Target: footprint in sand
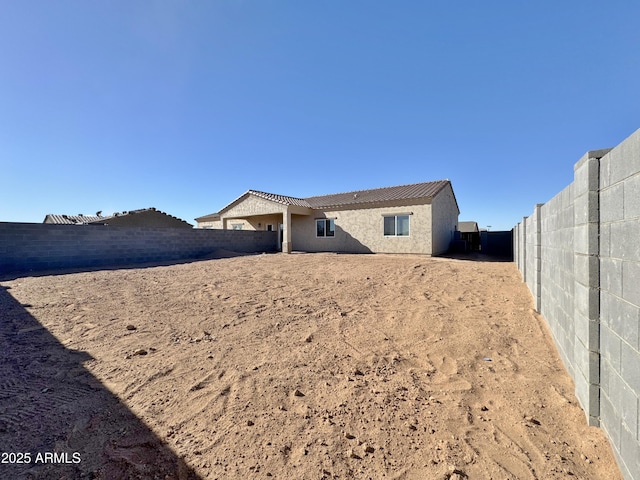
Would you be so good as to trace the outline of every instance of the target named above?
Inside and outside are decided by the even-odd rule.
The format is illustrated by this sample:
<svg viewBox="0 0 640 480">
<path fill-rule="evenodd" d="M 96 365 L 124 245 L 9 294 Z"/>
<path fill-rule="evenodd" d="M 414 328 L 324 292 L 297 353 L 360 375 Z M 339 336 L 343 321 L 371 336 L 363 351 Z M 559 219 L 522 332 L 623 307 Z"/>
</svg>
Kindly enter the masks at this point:
<svg viewBox="0 0 640 480">
<path fill-rule="evenodd" d="M 544 463 L 546 460 L 542 452 L 530 441 L 524 436 L 515 437 L 508 434 L 496 426 L 492 426 L 491 439 L 489 443 L 489 457 L 503 470 L 510 476 L 517 478 L 536 480 L 540 478 L 531 466 L 536 463 Z"/>
<path fill-rule="evenodd" d="M 442 356 L 428 362 L 435 368 L 435 373 L 429 376 L 433 383 L 437 385 L 441 389 L 451 391 L 465 391 L 471 389 L 471 383 L 460 377 L 458 373 L 458 365 L 456 360 L 446 356 Z"/>
</svg>

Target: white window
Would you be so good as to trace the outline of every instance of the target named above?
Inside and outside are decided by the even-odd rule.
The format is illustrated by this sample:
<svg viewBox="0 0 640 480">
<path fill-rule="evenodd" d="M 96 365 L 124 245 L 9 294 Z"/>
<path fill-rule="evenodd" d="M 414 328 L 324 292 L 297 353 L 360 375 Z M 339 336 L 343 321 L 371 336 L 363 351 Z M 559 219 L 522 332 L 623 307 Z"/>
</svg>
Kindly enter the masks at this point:
<svg viewBox="0 0 640 480">
<path fill-rule="evenodd" d="M 335 237 L 335 224 L 334 219 L 316 219 L 316 237 Z"/>
<path fill-rule="evenodd" d="M 232 224 L 232 229 L 235 230 L 242 230 L 243 228 L 243 224 Z"/>
<path fill-rule="evenodd" d="M 409 236 L 410 230 L 410 215 L 391 215 L 389 216 L 384 216 L 384 236 Z"/>
</svg>

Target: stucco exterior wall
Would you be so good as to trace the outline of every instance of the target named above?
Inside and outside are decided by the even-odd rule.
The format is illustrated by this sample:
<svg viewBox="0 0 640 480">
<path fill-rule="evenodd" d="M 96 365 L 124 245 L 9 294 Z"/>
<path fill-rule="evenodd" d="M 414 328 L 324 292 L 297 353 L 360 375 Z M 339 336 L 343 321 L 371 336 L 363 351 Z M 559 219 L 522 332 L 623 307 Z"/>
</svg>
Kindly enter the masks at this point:
<svg viewBox="0 0 640 480">
<path fill-rule="evenodd" d="M 444 253 L 448 251 L 455 232 L 458 228 L 458 220 L 459 212 L 453 191 L 450 185 L 439 192 L 432 202 L 432 250 L 431 254 L 436 255 Z"/>
<path fill-rule="evenodd" d="M 197 227 L 195 228 L 204 229 L 222 229 L 222 220 L 218 220 L 214 221 L 198 221 L 197 223 Z"/>
<path fill-rule="evenodd" d="M 220 216 L 224 218 L 236 218 L 253 216 L 258 215 L 277 214 L 275 213 L 281 214 L 287 210 L 286 205 L 280 204 L 257 197 L 253 195 L 247 195 L 246 197 L 225 211 Z"/>
<path fill-rule="evenodd" d="M 283 217 L 280 213 L 275 215 L 263 215 L 244 218 L 243 219 L 237 218 L 230 218 L 226 220 L 226 229 L 233 229 L 235 225 L 241 225 L 243 230 L 267 231 L 267 225 L 273 225 L 273 231 L 277 231 L 279 224 L 283 223 Z M 219 223 L 219 228 L 224 228 L 222 219 Z"/>
<path fill-rule="evenodd" d="M 219 220 L 207 221 L 198 222 L 198 228 L 213 229 L 233 229 L 235 225 L 240 225 L 242 230 L 267 231 L 267 225 L 273 225 L 273 231 L 278 231 L 278 225 L 284 223 L 284 216 L 287 211 L 287 206 L 251 195 L 247 195 L 221 214 Z M 309 208 L 292 206 L 288 208 L 294 213 L 306 213 L 311 211 Z"/>
<path fill-rule="evenodd" d="M 401 205 L 343 210 L 316 211 L 310 216 L 292 215 L 292 243 L 295 250 L 314 252 L 327 251 L 361 253 L 415 253 L 432 254 L 431 235 L 431 204 L 415 204 L 413 205 Z M 410 218 L 410 234 L 406 237 L 385 237 L 383 229 L 383 215 L 405 214 L 411 213 Z M 335 237 L 316 237 L 316 220 L 322 218 L 333 218 L 335 222 Z"/>
</svg>

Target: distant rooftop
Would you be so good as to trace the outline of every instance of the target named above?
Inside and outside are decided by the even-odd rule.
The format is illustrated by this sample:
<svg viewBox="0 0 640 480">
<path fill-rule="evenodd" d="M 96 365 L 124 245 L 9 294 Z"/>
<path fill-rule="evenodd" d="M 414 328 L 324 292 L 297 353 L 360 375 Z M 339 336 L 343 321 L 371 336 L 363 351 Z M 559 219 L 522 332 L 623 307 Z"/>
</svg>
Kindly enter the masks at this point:
<svg viewBox="0 0 640 480">
<path fill-rule="evenodd" d="M 77 225 L 86 224 L 97 221 L 104 217 L 93 215 L 86 215 L 80 214 L 76 215 L 56 214 L 47 214 L 43 222 L 43 223 L 56 224 L 62 224 Z"/>
<path fill-rule="evenodd" d="M 471 221 L 463 221 L 458 223 L 458 230 L 463 233 L 468 233 L 479 232 L 479 230 L 477 222 Z"/>
<path fill-rule="evenodd" d="M 186 227 L 192 227 L 192 225 L 185 221 L 176 217 L 160 211 L 155 208 L 147 208 L 120 212 L 116 212 L 110 215 L 102 216 L 98 211 L 96 215 L 88 215 L 80 214 L 76 215 L 56 214 L 47 214 L 43 223 L 56 224 L 80 225 L 95 224 L 105 224 L 114 219 L 118 219 L 142 213 L 148 213 L 155 212 L 171 220 L 177 225 L 182 224 Z"/>
</svg>

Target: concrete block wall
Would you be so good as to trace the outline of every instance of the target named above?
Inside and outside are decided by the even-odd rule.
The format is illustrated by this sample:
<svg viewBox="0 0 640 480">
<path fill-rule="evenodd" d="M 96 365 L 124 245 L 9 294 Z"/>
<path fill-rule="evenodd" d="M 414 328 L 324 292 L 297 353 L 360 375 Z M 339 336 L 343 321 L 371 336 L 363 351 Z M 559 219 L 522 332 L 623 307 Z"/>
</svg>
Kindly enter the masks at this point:
<svg viewBox="0 0 640 480">
<path fill-rule="evenodd" d="M 525 246 L 526 230 L 525 221 L 524 221 L 526 217 L 524 217 L 522 222 L 514 227 L 514 260 L 518 267 L 524 281 L 526 277 L 526 264 L 525 257 L 526 251 Z"/>
<path fill-rule="evenodd" d="M 534 303 L 537 310 L 540 308 L 540 295 L 541 291 L 540 284 L 540 258 L 541 238 L 540 223 L 541 219 L 540 210 L 540 205 L 537 205 L 532 215 L 528 217 L 524 220 L 526 225 L 526 235 L 524 239 L 524 250 L 527 254 L 525 259 L 526 265 L 526 273 L 525 280 L 534 298 Z"/>
<path fill-rule="evenodd" d="M 599 167 L 600 233 L 599 255 L 600 279 L 599 291 L 600 309 L 600 342 L 601 364 L 600 415 L 602 428 L 607 432 L 616 453 L 627 471 L 636 473 L 631 478 L 640 479 L 640 215 L 640 132 L 635 134 L 601 158 Z"/>
<path fill-rule="evenodd" d="M 574 165 L 574 181 L 545 205 L 536 205 L 533 213 L 514 228 L 514 259 L 532 293 L 537 309 L 547 321 L 561 356 L 575 383 L 576 395 L 584 410 L 589 424 L 599 426 L 607 433 L 624 477 L 631 480 L 640 480 L 640 129 L 615 148 L 589 152 Z"/>
<path fill-rule="evenodd" d="M 540 253 L 540 294 L 538 311 L 547 319 L 554 319 L 548 323 L 561 356 L 570 374 L 574 376 L 574 341 L 575 335 L 573 318 L 574 310 L 574 253 L 573 249 L 574 211 L 573 205 L 574 199 L 573 184 L 571 184 L 547 203 L 539 207 L 540 217 L 541 244 Z"/>
<path fill-rule="evenodd" d="M 0 273 L 16 271 L 32 271 L 63 268 L 114 266 L 136 263 L 168 261 L 198 258 L 209 254 L 218 249 L 226 249 L 241 252 L 268 252 L 277 250 L 277 232 L 192 229 L 153 227 L 130 227 L 95 225 L 62 225 L 0 222 Z"/>
<path fill-rule="evenodd" d="M 585 410 L 590 425 L 599 425 L 599 366 L 600 362 L 599 353 L 599 204 L 598 196 L 599 182 L 599 162 L 603 151 L 594 151 L 585 155 L 574 167 L 573 198 L 574 203 L 573 254 L 574 270 L 574 363 L 575 369 L 573 377 L 576 385 L 576 394 Z"/>
</svg>

